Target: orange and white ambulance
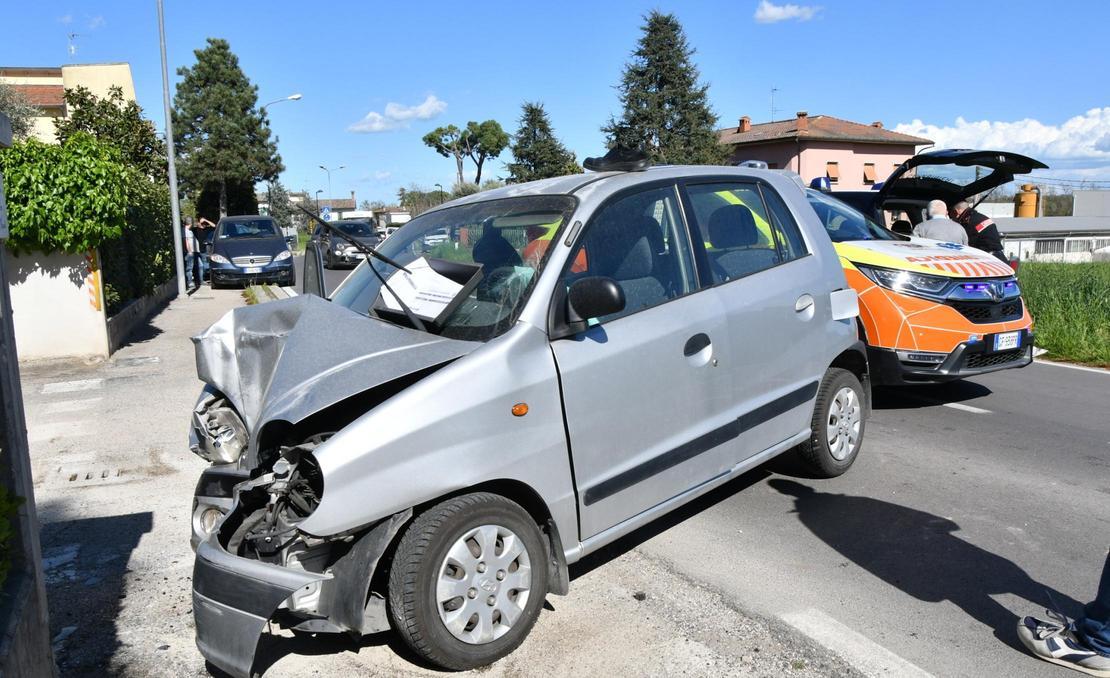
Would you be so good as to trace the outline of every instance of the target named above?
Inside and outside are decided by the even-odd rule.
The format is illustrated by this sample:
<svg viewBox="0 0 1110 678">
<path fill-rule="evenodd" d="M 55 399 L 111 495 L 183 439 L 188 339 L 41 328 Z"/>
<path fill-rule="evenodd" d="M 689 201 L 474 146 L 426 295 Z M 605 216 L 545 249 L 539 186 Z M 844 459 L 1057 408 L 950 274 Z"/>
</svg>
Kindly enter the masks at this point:
<svg viewBox="0 0 1110 678">
<path fill-rule="evenodd" d="M 950 205 L 1001 185 L 1044 164 L 1021 156 L 990 151 L 941 151 L 912 157 L 878 191 L 845 195 L 806 189 L 809 201 L 823 222 L 844 265 L 847 281 L 859 294 L 860 330 L 867 345 L 873 384 L 937 383 L 1008 368 L 1024 367 L 1032 361 L 1033 323 L 1012 267 L 987 253 L 967 246 L 897 234 L 878 224 L 883 211 L 900 211 L 912 224 L 921 223 L 928 200 L 941 199 Z M 842 199 L 858 204 L 865 200 L 873 207 L 868 216 Z"/>
</svg>

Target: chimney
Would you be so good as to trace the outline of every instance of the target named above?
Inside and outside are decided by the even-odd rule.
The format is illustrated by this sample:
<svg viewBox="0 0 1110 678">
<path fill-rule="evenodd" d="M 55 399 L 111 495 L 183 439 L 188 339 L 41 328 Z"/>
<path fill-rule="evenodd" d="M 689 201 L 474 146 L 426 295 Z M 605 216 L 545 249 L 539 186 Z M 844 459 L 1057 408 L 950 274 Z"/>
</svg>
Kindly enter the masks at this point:
<svg viewBox="0 0 1110 678">
<path fill-rule="evenodd" d="M 738 133 L 743 133 L 751 131 L 751 122 L 749 116 L 744 116 L 740 118 L 739 123 L 737 130 Z"/>
<path fill-rule="evenodd" d="M 800 132 L 808 130 L 808 113 L 805 111 L 800 111 L 796 113 L 797 117 L 796 129 Z"/>
<path fill-rule="evenodd" d="M 876 121 L 871 123 L 871 126 L 875 128 L 882 129 L 884 124 L 880 121 Z"/>
<path fill-rule="evenodd" d="M 355 191 L 352 190 L 350 193 L 351 200 L 357 205 L 357 203 L 355 199 Z"/>
</svg>

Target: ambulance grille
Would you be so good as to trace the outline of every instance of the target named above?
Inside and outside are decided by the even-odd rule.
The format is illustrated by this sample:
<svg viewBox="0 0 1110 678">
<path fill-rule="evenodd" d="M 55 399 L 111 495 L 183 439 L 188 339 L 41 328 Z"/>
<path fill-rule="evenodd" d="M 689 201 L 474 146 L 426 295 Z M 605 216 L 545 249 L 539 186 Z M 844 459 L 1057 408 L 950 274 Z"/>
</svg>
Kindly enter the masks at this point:
<svg viewBox="0 0 1110 678">
<path fill-rule="evenodd" d="M 974 323 L 981 324 L 1002 322 L 1018 320 L 1023 316 L 1023 305 L 1021 299 L 1015 299 L 997 303 L 993 302 L 949 302 L 952 306 L 966 318 Z"/>
<path fill-rule="evenodd" d="M 996 353 L 982 353 L 972 354 L 967 357 L 966 364 L 966 368 L 975 369 L 1000 366 L 1023 359 L 1025 355 L 1025 349 L 1016 349 L 1014 350 Z"/>
</svg>

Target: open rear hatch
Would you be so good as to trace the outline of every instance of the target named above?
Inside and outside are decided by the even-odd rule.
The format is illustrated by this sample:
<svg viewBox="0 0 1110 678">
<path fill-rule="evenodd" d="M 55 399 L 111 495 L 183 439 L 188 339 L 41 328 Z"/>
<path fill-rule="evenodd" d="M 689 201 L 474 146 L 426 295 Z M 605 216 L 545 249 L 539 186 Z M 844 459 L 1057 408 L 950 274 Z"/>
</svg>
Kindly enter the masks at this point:
<svg viewBox="0 0 1110 678">
<path fill-rule="evenodd" d="M 921 153 L 910 158 L 893 171 L 878 192 L 878 204 L 885 204 L 887 200 L 924 200 L 941 199 L 950 205 L 978 194 L 986 192 L 1013 180 L 1016 175 L 1028 174 L 1035 169 L 1045 169 L 1048 165 L 1028 157 L 1003 151 L 960 149 L 947 149 Z"/>
</svg>

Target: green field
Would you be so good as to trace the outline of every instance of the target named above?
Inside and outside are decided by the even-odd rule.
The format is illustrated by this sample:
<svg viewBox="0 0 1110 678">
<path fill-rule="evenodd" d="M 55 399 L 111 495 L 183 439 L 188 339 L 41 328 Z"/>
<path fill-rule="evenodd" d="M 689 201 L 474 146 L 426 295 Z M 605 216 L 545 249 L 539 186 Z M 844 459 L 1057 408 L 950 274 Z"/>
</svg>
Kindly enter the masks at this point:
<svg viewBox="0 0 1110 678">
<path fill-rule="evenodd" d="M 1019 269 L 1019 280 L 1023 295 L 1035 322 L 1036 345 L 1049 351 L 1047 358 L 1110 367 L 1110 262 L 1076 264 L 1022 263 Z"/>
</svg>

